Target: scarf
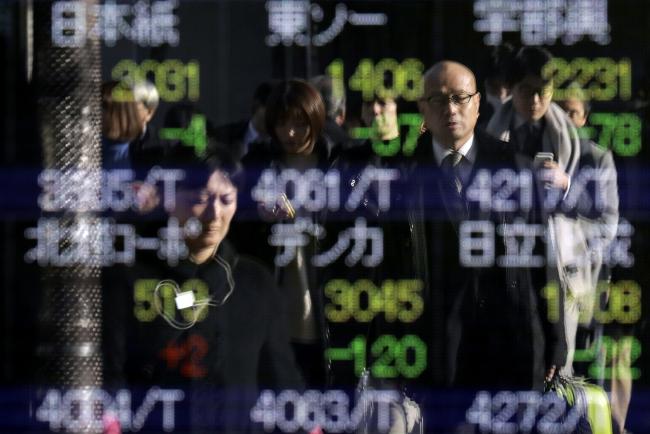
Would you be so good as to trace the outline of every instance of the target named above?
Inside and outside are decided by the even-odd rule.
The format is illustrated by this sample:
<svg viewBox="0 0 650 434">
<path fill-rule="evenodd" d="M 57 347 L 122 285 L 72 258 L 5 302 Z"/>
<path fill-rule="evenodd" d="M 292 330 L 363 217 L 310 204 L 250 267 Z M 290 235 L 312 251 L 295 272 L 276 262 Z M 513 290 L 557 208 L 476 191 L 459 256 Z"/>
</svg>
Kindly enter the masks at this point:
<svg viewBox="0 0 650 434">
<path fill-rule="evenodd" d="M 544 117 L 546 124 L 542 140 L 544 148 L 539 151 L 553 152 L 557 159 L 559 166 L 571 177 L 573 176 L 578 164 L 580 153 L 580 141 L 577 130 L 565 112 L 556 104 L 552 102 Z M 505 142 L 509 142 L 513 132 L 510 129 L 515 111 L 513 105 L 512 100 L 508 100 L 494 115 L 487 126 L 486 131 L 493 136 Z"/>
</svg>

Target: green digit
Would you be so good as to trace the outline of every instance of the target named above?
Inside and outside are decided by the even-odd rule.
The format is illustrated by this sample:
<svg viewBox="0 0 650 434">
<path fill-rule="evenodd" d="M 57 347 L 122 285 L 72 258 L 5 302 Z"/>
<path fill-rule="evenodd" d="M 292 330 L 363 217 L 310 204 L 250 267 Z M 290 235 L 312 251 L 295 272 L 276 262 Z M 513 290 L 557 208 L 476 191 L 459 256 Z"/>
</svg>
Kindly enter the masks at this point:
<svg viewBox="0 0 650 434">
<path fill-rule="evenodd" d="M 613 365 L 613 370 L 616 376 L 616 378 L 636 380 L 640 378 L 641 375 L 641 371 L 638 367 L 631 367 L 641 354 L 641 345 L 638 339 L 633 336 L 623 336 L 618 342 L 618 355 L 617 359 Z"/>
<path fill-rule="evenodd" d="M 544 66 L 542 70 L 542 75 L 545 80 L 552 80 L 555 89 L 552 97 L 556 100 L 566 100 L 566 89 L 561 85 L 571 78 L 573 74 L 572 70 L 569 66 L 568 62 L 564 58 L 555 57 Z"/>
<path fill-rule="evenodd" d="M 373 301 L 378 298 L 377 289 L 371 280 L 364 279 L 356 281 L 353 287 L 353 293 L 351 297 L 352 304 L 350 309 L 355 320 L 362 323 L 369 322 L 373 319 L 375 314 L 373 310 Z M 361 296 L 365 291 L 368 301 L 365 308 L 362 307 Z"/>
<path fill-rule="evenodd" d="M 397 355 L 396 360 L 397 368 L 402 376 L 406 378 L 416 378 L 426 369 L 427 361 L 427 348 L 425 343 L 416 335 L 405 335 L 399 342 L 398 347 L 395 351 Z M 413 362 L 409 364 L 408 357 L 408 350 L 413 350 Z"/>
<path fill-rule="evenodd" d="M 423 119 L 421 115 L 408 113 L 409 114 L 400 114 L 398 117 L 399 126 L 408 126 L 407 134 L 402 147 L 402 153 L 406 156 L 412 156 L 417 146 L 417 142 L 420 134 Z"/>
<path fill-rule="evenodd" d="M 396 338 L 392 335 L 382 335 L 375 341 L 371 347 L 371 351 L 372 355 L 379 358 L 371 365 L 371 374 L 377 378 L 397 378 L 397 370 L 394 365 L 395 359 L 395 351 L 398 345 Z"/>
<path fill-rule="evenodd" d="M 140 322 L 150 322 L 154 320 L 157 315 L 157 313 L 154 307 L 154 290 L 158 281 L 154 279 L 139 279 L 135 281 L 133 297 L 134 299 L 134 315 Z"/>
<path fill-rule="evenodd" d="M 159 92 L 161 91 L 161 86 L 159 86 L 158 81 L 160 64 L 156 60 L 150 59 L 145 59 L 141 64 L 137 73 L 137 81 L 146 80 L 154 81 Z M 154 77 L 152 80 L 149 76 L 150 72 Z M 161 94 L 161 99 L 165 99 L 162 96 Z"/>
<path fill-rule="evenodd" d="M 184 86 L 185 82 L 185 76 L 184 78 L 185 69 L 183 65 L 180 61 L 174 59 L 170 59 L 161 63 L 158 67 L 156 73 L 156 85 L 163 99 L 170 102 L 176 102 L 182 100 L 185 95 L 185 90 Z"/>
<path fill-rule="evenodd" d="M 159 287 L 157 298 L 154 294 L 154 303 L 159 306 L 160 306 L 159 298 L 162 298 L 162 309 L 166 316 L 174 318 L 175 314 L 175 300 L 176 292 L 174 286 L 170 283 L 165 283 Z"/>
<path fill-rule="evenodd" d="M 350 344 L 350 348 L 353 355 L 354 361 L 354 371 L 357 376 L 360 376 L 366 365 L 366 338 L 360 335 L 353 339 L 353 340 Z"/>
<path fill-rule="evenodd" d="M 373 75 L 374 65 L 371 59 L 364 58 L 359 63 L 354 73 L 349 80 L 349 88 L 352 90 L 361 91 L 363 100 L 368 101 L 373 100 L 375 92 L 374 85 L 374 73 Z"/>
<path fill-rule="evenodd" d="M 199 322 L 204 320 L 208 313 L 208 305 L 206 304 L 209 300 L 209 289 L 207 285 L 203 280 L 194 278 L 185 281 L 181 287 L 181 292 L 186 292 L 190 291 L 194 292 L 196 303 L 200 306 L 180 310 L 181 314 L 187 322 Z"/>
<path fill-rule="evenodd" d="M 385 280 L 382 284 L 381 291 L 382 289 L 383 300 L 384 314 L 386 321 L 391 323 L 395 321 L 398 313 L 397 302 L 396 285 L 395 281 L 391 280 Z"/>
<path fill-rule="evenodd" d="M 624 58 L 619 61 L 618 66 L 619 88 L 619 96 L 621 100 L 630 100 L 632 91 L 631 90 L 632 77 L 631 70 L 631 62 L 629 58 Z"/>
<path fill-rule="evenodd" d="M 187 86 L 187 95 L 188 99 L 192 101 L 196 101 L 199 99 L 200 89 L 200 75 L 199 62 L 195 60 L 191 60 L 186 66 Z"/>
<path fill-rule="evenodd" d="M 424 82 L 422 78 L 424 68 L 424 64 L 419 59 L 409 58 L 410 59 L 405 59 L 401 66 L 401 70 L 403 75 L 403 82 L 404 84 L 401 93 L 403 98 L 408 101 L 416 101 L 422 97 Z"/>
<path fill-rule="evenodd" d="M 111 76 L 113 80 L 129 83 L 133 83 L 138 77 L 138 68 L 137 64 L 133 61 L 129 59 L 123 59 L 116 64 L 111 73 Z"/>
<path fill-rule="evenodd" d="M 610 300 L 610 302 L 605 310 L 601 310 L 600 303 L 595 303 L 594 310 L 594 320 L 601 324 L 605 324 L 609 323 L 613 320 L 613 316 L 611 312 L 613 303 Z M 607 293 L 609 286 L 609 282 L 605 281 L 599 281 L 597 285 L 596 292 L 596 300 L 600 300 L 602 294 Z"/>
<path fill-rule="evenodd" d="M 348 321 L 351 315 L 350 308 L 350 295 L 352 291 L 350 283 L 344 279 L 334 279 L 327 282 L 324 289 L 325 296 L 329 298 L 332 302 L 325 305 L 325 315 L 328 320 L 334 322 L 344 322 Z"/>
<path fill-rule="evenodd" d="M 594 77 L 598 80 L 590 86 L 591 96 L 594 100 L 607 101 L 614 99 L 616 97 L 617 89 L 617 67 L 614 61 L 610 58 L 595 58 L 592 64 L 594 70 L 598 72 Z"/>
<path fill-rule="evenodd" d="M 574 76 L 575 74 L 574 81 L 578 85 L 580 89 L 587 90 L 587 85 L 590 81 L 594 74 L 594 69 L 593 65 L 589 60 L 585 58 L 580 57 L 572 60 L 569 65 L 569 68 Z M 574 91 L 572 88 L 567 88 L 562 90 L 565 94 L 565 98 L 569 94 Z"/>
<path fill-rule="evenodd" d="M 636 114 L 630 113 L 622 113 L 618 116 L 617 125 L 614 133 L 613 146 L 614 151 L 619 155 L 629 157 L 637 155 L 641 148 L 641 135 L 642 123 L 640 119 Z"/>
<path fill-rule="evenodd" d="M 197 156 L 204 156 L 207 144 L 206 123 L 205 116 L 201 115 L 194 115 L 187 129 L 179 128 L 165 128 L 161 129 L 159 134 L 161 139 L 166 140 L 180 140 L 184 146 L 193 147 Z"/>
<path fill-rule="evenodd" d="M 374 72 L 374 86 L 376 94 L 381 98 L 388 99 L 394 99 L 398 97 L 404 85 L 403 74 L 398 73 L 400 70 L 398 62 L 394 59 L 390 58 L 386 58 L 379 61 L 375 67 Z M 388 86 L 386 85 L 385 74 L 390 72 L 392 85 Z"/>
</svg>

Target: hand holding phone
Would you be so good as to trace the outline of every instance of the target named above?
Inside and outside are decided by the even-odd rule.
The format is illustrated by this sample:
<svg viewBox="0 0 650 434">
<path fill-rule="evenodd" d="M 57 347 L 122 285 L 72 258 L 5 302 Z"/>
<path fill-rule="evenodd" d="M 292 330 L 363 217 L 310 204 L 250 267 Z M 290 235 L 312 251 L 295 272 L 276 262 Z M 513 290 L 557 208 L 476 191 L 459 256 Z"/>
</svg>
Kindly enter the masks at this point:
<svg viewBox="0 0 650 434">
<path fill-rule="evenodd" d="M 538 169 L 544 167 L 544 166 L 547 161 L 553 161 L 554 159 L 554 154 L 551 152 L 537 152 L 534 158 L 534 167 Z"/>
</svg>

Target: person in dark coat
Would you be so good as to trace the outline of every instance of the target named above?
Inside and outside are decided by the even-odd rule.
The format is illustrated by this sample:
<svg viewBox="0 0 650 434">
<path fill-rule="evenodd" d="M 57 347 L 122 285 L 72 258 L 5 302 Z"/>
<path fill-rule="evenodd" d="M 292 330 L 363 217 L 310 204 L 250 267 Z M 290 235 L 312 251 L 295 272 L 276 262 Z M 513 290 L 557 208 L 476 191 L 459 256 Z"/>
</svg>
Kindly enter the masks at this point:
<svg viewBox="0 0 650 434">
<path fill-rule="evenodd" d="M 442 60 L 425 73 L 424 96 L 418 103 L 428 131 L 421 136 L 414 157 L 415 163 L 410 182 L 412 186 L 407 214 L 408 230 L 402 238 L 410 240 L 409 252 L 404 255 L 413 259 L 413 273 L 423 279 L 425 312 L 415 326 L 428 344 L 428 366 L 420 384 L 447 387 L 542 390 L 545 378 L 549 379 L 564 362 L 566 354 L 562 316 L 551 322 L 541 293 L 536 290 L 529 264 L 511 264 L 500 259 L 514 253 L 506 250 L 508 242 L 499 238 L 478 257 L 467 247 L 478 228 L 495 230 L 485 232 L 493 237 L 508 224 L 525 221 L 526 213 L 519 206 L 514 209 L 498 208 L 491 197 L 480 196 L 493 193 L 489 183 L 487 191 L 476 190 L 486 176 L 492 176 L 500 170 L 515 170 L 514 156 L 502 142 L 475 131 L 480 97 L 473 73 L 463 64 Z"/>
<path fill-rule="evenodd" d="M 255 143 L 242 161 L 246 171 L 249 190 L 246 219 L 237 237 L 243 249 L 247 238 L 253 237 L 262 240 L 269 240 L 274 237 L 276 225 L 290 226 L 299 221 L 316 227 L 323 223 L 321 213 L 309 211 L 298 202 L 299 195 L 297 189 L 303 187 L 296 182 L 285 183 L 283 191 L 272 197 L 260 197 L 259 187 L 265 183 L 261 174 L 272 174 L 276 179 L 288 171 L 301 173 L 310 172 L 326 173 L 337 156 L 337 146 L 323 138 L 323 129 L 326 117 L 324 104 L 318 91 L 304 80 L 291 79 L 280 83 L 271 90 L 265 110 L 266 130 L 272 139 L 269 143 Z M 293 347 L 304 377 L 310 387 L 322 387 L 330 382 L 329 371 L 324 356 L 328 338 L 327 326 L 323 314 L 323 300 L 320 277 L 321 269 L 312 264 L 312 259 L 319 251 L 320 239 L 313 234 L 305 233 L 306 244 L 296 246 L 295 253 L 286 264 L 277 259 L 283 250 L 283 245 L 253 246 L 265 263 L 274 268 L 277 283 L 288 306 L 288 316 Z"/>
</svg>

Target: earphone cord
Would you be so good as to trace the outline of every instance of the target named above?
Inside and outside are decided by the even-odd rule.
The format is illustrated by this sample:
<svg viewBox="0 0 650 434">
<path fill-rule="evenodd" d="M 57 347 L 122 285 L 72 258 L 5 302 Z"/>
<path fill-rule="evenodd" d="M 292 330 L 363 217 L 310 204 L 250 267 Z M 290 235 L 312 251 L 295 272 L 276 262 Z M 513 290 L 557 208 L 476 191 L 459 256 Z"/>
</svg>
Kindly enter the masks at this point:
<svg viewBox="0 0 650 434">
<path fill-rule="evenodd" d="M 159 294 L 160 288 L 165 285 L 171 285 L 174 291 L 176 296 L 180 294 L 180 289 L 178 285 L 175 281 L 168 279 L 163 280 L 158 283 L 154 290 L 154 306 L 158 314 L 172 327 L 179 330 L 186 330 L 194 326 L 198 321 L 199 316 L 206 307 L 219 307 L 224 305 L 233 293 L 235 288 L 235 284 L 230 264 L 216 254 L 216 250 L 212 257 L 226 272 L 226 279 L 229 286 L 229 291 L 220 302 L 214 303 L 212 294 L 206 299 L 195 302 L 192 307 L 192 318 L 188 323 L 183 323 L 175 319 L 175 317 L 166 313 L 161 304 Z"/>
</svg>

